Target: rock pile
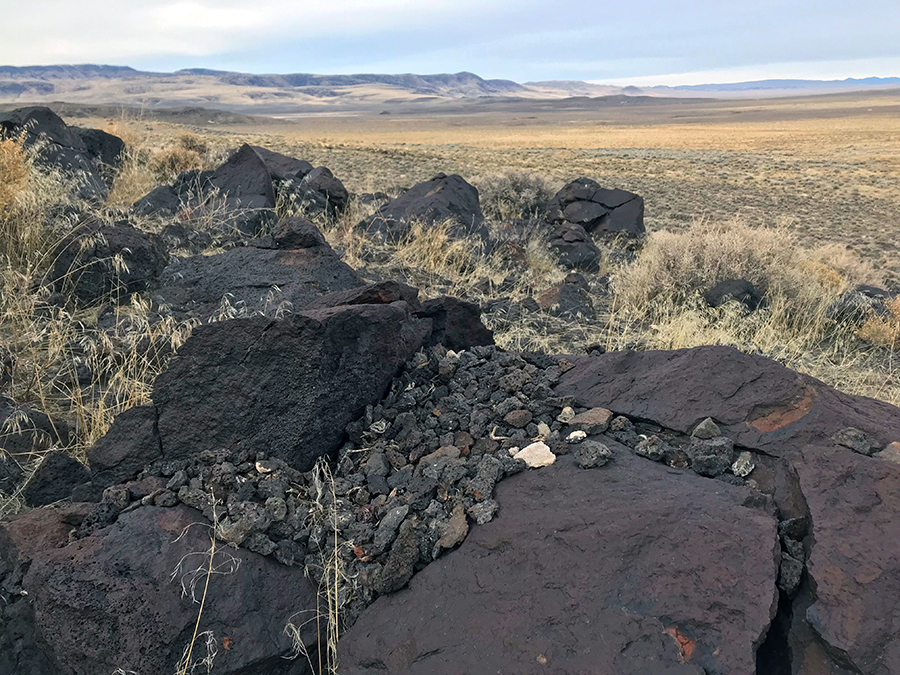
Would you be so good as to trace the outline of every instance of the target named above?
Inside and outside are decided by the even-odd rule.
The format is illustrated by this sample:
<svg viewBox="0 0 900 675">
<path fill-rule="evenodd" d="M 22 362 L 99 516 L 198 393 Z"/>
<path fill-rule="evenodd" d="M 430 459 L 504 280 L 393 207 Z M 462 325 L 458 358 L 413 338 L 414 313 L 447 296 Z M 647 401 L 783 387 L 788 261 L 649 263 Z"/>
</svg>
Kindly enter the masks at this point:
<svg viewBox="0 0 900 675">
<path fill-rule="evenodd" d="M 107 181 L 111 179 L 112 171 L 120 165 L 124 149 L 124 143 L 116 137 L 100 130 L 70 127 L 47 107 L 28 107 L 0 114 L 0 136 L 18 138 L 24 136 L 26 148 L 35 146 L 38 162 L 47 167 L 59 170 L 75 179 L 78 193 L 81 198 L 90 201 L 101 202 L 106 199 L 109 189 Z"/>
<path fill-rule="evenodd" d="M 197 255 L 214 237 L 191 228 L 191 215 L 151 238 L 125 222 L 89 228 L 59 251 L 89 271 L 73 281 L 56 269 L 47 280 L 88 306 L 118 288 L 123 294 L 148 290 L 157 311 L 204 322 L 219 311 L 223 295 L 251 315 L 199 326 L 154 384 L 150 404 L 127 409 L 88 453 L 90 472 L 62 452 L 49 452 L 25 485 L 21 466 L 0 452 L 0 491 L 20 493 L 34 509 L 0 526 L 0 673 L 66 675 L 121 672 L 174 672 L 197 622 L 199 584 L 212 573 L 201 619 L 216 672 L 228 675 L 306 675 L 311 672 L 297 654 L 323 648 L 322 587 L 340 607 L 342 673 L 599 672 L 646 674 L 887 675 L 899 672 L 900 508 L 900 409 L 877 401 L 843 394 L 767 359 L 723 347 L 565 356 L 509 353 L 495 346 L 476 305 L 450 296 L 421 300 L 417 289 L 389 279 L 370 284 L 340 259 L 313 225 L 299 217 L 273 222 L 275 199 L 297 198 L 331 218 L 346 207 L 349 194 L 327 169 L 247 144 L 215 171 L 187 173 L 141 200 L 135 208 L 170 220 L 219 199 L 221 225 L 243 231 L 222 254 Z M 641 197 L 579 178 L 556 195 L 545 221 L 521 221 L 510 229 L 546 228 L 552 250 L 571 267 L 596 271 L 599 254 L 592 235 L 643 234 Z M 379 212 L 359 225 L 391 240 L 408 235 L 411 223 L 451 221 L 454 237 L 486 233 L 476 190 L 460 177 L 441 175 L 384 202 Z M 517 304 L 503 297 L 490 302 L 492 315 L 538 312 L 591 320 L 591 291 L 608 281 L 571 273 L 559 287 Z M 0 397 L 3 447 L 24 455 L 69 438 L 66 425 Z M 118 146 L 102 136 L 72 132 L 41 111 L 19 111 L 0 120 L 15 131 L 31 116 L 54 151 L 115 160 Z M 710 305 L 735 299 L 753 310 L 763 295 L 744 280 L 729 280 L 706 297 Z M 103 264 L 127 253 L 127 272 Z M 0 387 L 15 362 L 3 352 Z M 193 254 L 169 261 L 166 245 Z M 888 299 L 857 289 L 875 304 Z M 495 289 L 508 294 L 514 278 Z"/>
</svg>

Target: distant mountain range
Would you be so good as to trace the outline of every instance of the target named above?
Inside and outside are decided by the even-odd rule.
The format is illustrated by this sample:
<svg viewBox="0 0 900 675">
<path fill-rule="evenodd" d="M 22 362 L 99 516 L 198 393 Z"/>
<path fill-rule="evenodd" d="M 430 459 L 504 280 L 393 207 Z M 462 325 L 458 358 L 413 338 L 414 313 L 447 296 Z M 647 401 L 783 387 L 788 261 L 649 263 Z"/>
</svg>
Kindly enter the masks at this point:
<svg viewBox="0 0 900 675">
<path fill-rule="evenodd" d="M 680 85 L 672 87 L 661 87 L 694 92 L 736 92 L 778 90 L 863 89 L 881 87 L 900 87 L 900 77 L 881 78 L 876 76 L 866 78 L 849 78 L 841 80 L 774 79 L 733 83 L 691 85 Z"/>
<path fill-rule="evenodd" d="M 136 106 L 153 109 L 193 106 L 243 113 L 277 114 L 375 109 L 393 104 L 433 102 L 448 99 L 563 99 L 576 97 L 757 98 L 900 87 L 900 78 L 869 78 L 832 81 L 804 80 L 767 80 L 738 83 L 648 87 L 616 86 L 580 81 L 550 81 L 517 83 L 511 80 L 485 79 L 469 72 L 427 75 L 409 74 L 367 74 L 321 75 L 304 73 L 286 74 L 254 74 L 198 68 L 186 69 L 170 73 L 140 71 L 129 67 L 85 64 L 17 67 L 0 65 L 0 104 L 64 101 L 72 103 Z"/>
</svg>

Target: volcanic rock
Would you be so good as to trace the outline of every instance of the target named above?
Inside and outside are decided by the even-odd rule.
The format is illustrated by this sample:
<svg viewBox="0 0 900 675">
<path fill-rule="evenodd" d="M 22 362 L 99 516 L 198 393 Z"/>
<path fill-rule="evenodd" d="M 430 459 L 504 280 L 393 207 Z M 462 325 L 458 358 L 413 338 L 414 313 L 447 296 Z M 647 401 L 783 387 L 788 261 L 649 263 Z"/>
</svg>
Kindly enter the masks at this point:
<svg viewBox="0 0 900 675">
<path fill-rule="evenodd" d="M 476 234 L 486 241 L 487 233 L 483 225 L 484 219 L 479 200 L 478 190 L 456 174 L 448 176 L 441 173 L 428 181 L 417 184 L 395 199 L 382 206 L 378 212 L 360 223 L 359 228 L 388 240 L 398 240 L 408 235 L 413 222 L 422 222 L 430 225 L 447 221 L 452 223 L 452 232 L 457 238 Z"/>
<path fill-rule="evenodd" d="M 498 518 L 474 528 L 460 548 L 428 566 L 413 578 L 408 589 L 378 599 L 340 640 L 344 674 L 350 675 L 378 670 L 402 675 L 411 674 L 590 672 L 645 674 L 755 673 L 756 650 L 775 612 L 779 546 L 774 520 L 766 512 L 742 506 L 749 490 L 708 481 L 689 473 L 679 473 L 624 452 L 621 460 L 599 472 L 580 471 L 566 459 L 543 471 L 527 472 L 500 483 L 497 493 L 502 509 Z M 548 538 L 561 544 L 546 545 Z"/>
<path fill-rule="evenodd" d="M 80 306 L 87 306 L 110 297 L 120 301 L 133 293 L 146 290 L 162 272 L 169 260 L 165 247 L 157 237 L 145 233 L 124 220 L 113 225 L 88 225 L 75 230 L 60 242 L 53 254 L 53 266 L 46 280 L 55 291 L 72 296 Z M 114 259 L 121 258 L 121 263 Z"/>
<path fill-rule="evenodd" d="M 730 279 L 721 282 L 704 294 L 704 298 L 711 307 L 717 308 L 731 300 L 738 302 L 750 311 L 756 310 L 762 302 L 764 296 L 752 283 L 744 279 Z"/>
<path fill-rule="evenodd" d="M 570 223 L 580 226 L 588 233 L 607 234 L 616 235 L 621 234 L 631 238 L 642 237 L 645 233 L 643 220 L 644 212 L 644 202 L 640 196 L 620 189 L 605 189 L 593 180 L 586 178 L 579 178 L 563 187 L 549 203 L 549 215 L 556 223 Z"/>
<path fill-rule="evenodd" d="M 842 448 L 809 447 L 802 450 L 793 462 L 808 506 L 812 524 L 811 539 L 813 543 L 807 571 L 811 578 L 807 609 L 795 608 L 795 624 L 791 638 L 795 673 L 830 672 L 815 664 L 823 652 L 829 654 L 834 673 L 849 671 L 879 675 L 900 672 L 900 641 L 893 626 L 900 620 L 900 612 L 896 600 L 900 595 L 900 505 L 894 497 L 900 490 L 900 466 L 866 457 Z M 813 628 L 814 635 L 805 634 L 800 624 L 805 621 Z"/>
<path fill-rule="evenodd" d="M 265 318 L 240 319 L 199 327 L 187 341 L 168 370 L 159 376 L 154 386 L 153 401 L 159 413 L 158 426 L 163 455 L 170 457 L 206 449 L 233 448 L 238 444 L 283 459 L 299 470 L 308 470 L 319 456 L 332 454 L 341 444 L 345 426 L 359 417 L 367 404 L 376 404 L 401 366 L 418 350 L 430 331 L 430 322 L 414 317 L 404 302 L 387 305 L 356 305 L 304 312 L 276 322 Z"/>
<path fill-rule="evenodd" d="M 25 484 L 22 491 L 22 495 L 27 505 L 33 507 L 47 505 L 69 497 L 75 487 L 90 480 L 90 474 L 85 466 L 64 452 L 60 451 L 53 451 L 45 454 L 38 467 Z"/>
<path fill-rule="evenodd" d="M 323 294 L 363 286 L 362 282 L 355 272 L 338 258 L 328 244 L 306 248 L 281 250 L 247 247 L 235 248 L 210 257 L 202 255 L 175 259 L 165 268 L 152 295 L 157 304 L 165 305 L 178 315 L 189 315 L 204 319 L 221 310 L 224 302 L 239 312 L 252 313 L 256 312 L 274 314 L 278 309 L 299 311 Z"/>
<path fill-rule="evenodd" d="M 209 560 L 209 527 L 196 512 L 182 506 L 168 509 L 145 507 L 121 515 L 116 523 L 97 533 L 67 545 L 69 530 L 85 517 L 82 504 L 62 509 L 37 509 L 0 528 L 0 589 L 0 672 L 27 675 L 75 675 L 81 673 L 111 673 L 119 669 L 138 672 L 172 673 L 188 644 L 197 618 L 199 595 Z M 203 625 L 217 642 L 216 668 L 219 672 L 246 675 L 281 674 L 291 669 L 292 642 L 284 630 L 289 621 L 298 624 L 297 613 L 316 609 L 316 589 L 300 572 L 246 550 L 218 548 L 213 561 L 217 573 L 212 576 L 204 604 Z M 315 622 L 301 628 L 301 638 L 308 648 L 315 644 Z M 203 640 L 195 646 L 195 654 L 207 655 Z"/>
<path fill-rule="evenodd" d="M 555 388 L 558 396 L 573 396 L 579 405 L 586 407 L 605 407 L 618 414 L 651 421 L 666 428 L 688 434 L 702 420 L 709 416 L 716 419 L 723 434 L 739 446 L 781 458 L 810 444 L 831 445 L 831 436 L 842 429 L 852 426 L 869 435 L 882 447 L 900 437 L 900 409 L 878 400 L 838 392 L 812 377 L 792 371 L 767 357 L 744 354 L 730 347 L 706 346 L 686 350 L 641 352 L 621 351 L 586 357 L 571 357 L 574 368 L 563 374 Z"/>
<path fill-rule="evenodd" d="M 46 107 L 27 107 L 0 114 L 0 134 L 15 137 L 25 134 L 25 147 L 38 146 L 38 163 L 59 170 L 75 178 L 78 194 L 82 199 L 94 201 L 104 201 L 108 194 L 108 188 L 91 151 L 76 131 L 68 127 L 62 119 Z"/>
</svg>

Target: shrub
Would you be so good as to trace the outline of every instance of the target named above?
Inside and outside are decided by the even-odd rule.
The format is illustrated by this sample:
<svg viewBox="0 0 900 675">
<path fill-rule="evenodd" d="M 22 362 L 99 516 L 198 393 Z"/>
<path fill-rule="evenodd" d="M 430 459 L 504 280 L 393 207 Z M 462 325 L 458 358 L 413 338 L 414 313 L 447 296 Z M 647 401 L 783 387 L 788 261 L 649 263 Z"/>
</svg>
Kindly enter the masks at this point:
<svg viewBox="0 0 900 675">
<path fill-rule="evenodd" d="M 29 176 L 29 169 L 27 157 L 20 142 L 15 139 L 0 139 L 0 211 L 8 206 L 27 185 Z"/>
<path fill-rule="evenodd" d="M 489 175 L 473 178 L 472 183 L 478 188 L 482 210 L 487 218 L 498 221 L 514 218 L 526 218 L 535 216 L 542 202 L 552 199 L 556 191 L 547 179 L 537 174 L 518 171 L 512 171 L 499 175 Z"/>
<path fill-rule="evenodd" d="M 179 145 L 167 150 L 161 151 L 152 156 L 150 165 L 152 170 L 161 181 L 168 182 L 184 171 L 195 169 L 202 169 L 204 165 L 203 157 L 196 151 Z"/>
<path fill-rule="evenodd" d="M 900 345 L 900 297 L 884 301 L 889 314 L 884 317 L 872 316 L 858 329 L 858 334 L 861 338 L 880 346 L 884 346 L 894 350 Z"/>
</svg>

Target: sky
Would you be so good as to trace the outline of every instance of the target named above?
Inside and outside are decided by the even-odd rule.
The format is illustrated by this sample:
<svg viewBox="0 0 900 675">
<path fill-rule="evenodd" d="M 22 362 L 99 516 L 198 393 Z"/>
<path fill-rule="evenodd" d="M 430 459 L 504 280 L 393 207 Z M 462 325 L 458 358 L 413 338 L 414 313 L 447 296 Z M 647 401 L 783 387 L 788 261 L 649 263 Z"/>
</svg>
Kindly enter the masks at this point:
<svg viewBox="0 0 900 675">
<path fill-rule="evenodd" d="M 252 0 L 0 0 L 0 65 L 109 64 L 163 72 L 196 67 L 259 73 L 436 73 L 470 71 L 485 77 L 527 81 L 575 79 L 622 85 L 693 84 L 777 78 L 841 79 L 848 77 L 900 76 L 900 0 L 631 0 L 615 2 L 575 0 Z"/>
</svg>

